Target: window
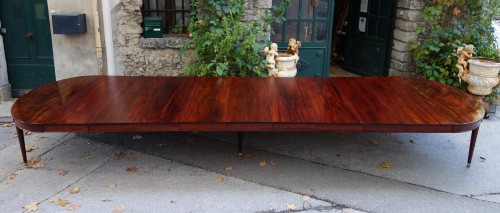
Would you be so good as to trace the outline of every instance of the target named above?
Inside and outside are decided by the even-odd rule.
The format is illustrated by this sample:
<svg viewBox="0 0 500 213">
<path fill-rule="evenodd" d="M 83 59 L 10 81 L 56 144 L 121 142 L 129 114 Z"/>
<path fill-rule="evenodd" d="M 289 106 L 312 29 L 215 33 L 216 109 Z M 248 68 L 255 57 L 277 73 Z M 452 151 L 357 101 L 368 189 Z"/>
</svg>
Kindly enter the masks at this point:
<svg viewBox="0 0 500 213">
<path fill-rule="evenodd" d="M 180 30 L 185 31 L 187 26 L 189 22 L 190 8 L 190 0 L 144 0 L 142 10 L 143 17 L 162 17 L 162 27 L 164 32 L 169 33 L 173 32 L 177 33 L 176 31 Z"/>
</svg>

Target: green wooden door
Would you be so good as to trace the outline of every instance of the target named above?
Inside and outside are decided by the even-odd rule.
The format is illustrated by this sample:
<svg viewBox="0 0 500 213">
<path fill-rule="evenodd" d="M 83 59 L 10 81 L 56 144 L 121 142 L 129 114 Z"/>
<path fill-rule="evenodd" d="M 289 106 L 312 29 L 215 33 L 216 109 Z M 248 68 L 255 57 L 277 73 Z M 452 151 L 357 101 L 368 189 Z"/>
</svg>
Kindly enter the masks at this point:
<svg viewBox="0 0 500 213">
<path fill-rule="evenodd" d="M 388 72 L 390 60 L 390 55 L 392 47 L 392 36 L 394 28 L 394 17 L 397 0 L 350 0 L 349 16 L 348 21 L 348 30 L 345 41 L 344 50 L 344 59 L 343 68 L 356 74 L 372 76 L 386 76 Z"/>
<path fill-rule="evenodd" d="M 2 34 L 4 41 L 9 80 L 11 84 L 13 97 L 17 97 L 36 87 L 55 80 L 55 75 L 52 48 L 51 35 L 47 4 L 47 0 L 0 0 L 0 16 L 2 28 Z"/>
<path fill-rule="evenodd" d="M 303 43 L 299 50 L 299 55 L 300 59 L 297 66 L 298 70 L 297 76 L 306 76 L 327 77 L 329 74 L 329 66 L 330 44 L 332 34 L 333 0 L 293 0 L 285 15 L 287 21 L 282 24 L 273 24 L 273 29 L 275 33 L 271 36 L 271 40 L 276 43 L 280 49 L 286 49 L 290 38 L 295 38 Z M 281 0 L 273 0 L 273 5 L 277 5 Z"/>
</svg>

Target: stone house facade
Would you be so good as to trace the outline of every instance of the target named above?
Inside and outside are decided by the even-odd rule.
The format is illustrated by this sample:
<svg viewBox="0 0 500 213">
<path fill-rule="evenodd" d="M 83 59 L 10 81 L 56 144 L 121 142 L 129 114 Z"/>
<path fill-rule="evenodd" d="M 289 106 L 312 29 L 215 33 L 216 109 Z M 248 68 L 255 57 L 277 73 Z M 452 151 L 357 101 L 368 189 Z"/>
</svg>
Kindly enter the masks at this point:
<svg viewBox="0 0 500 213">
<path fill-rule="evenodd" d="M 142 17 L 141 8 L 146 0 L 74 0 L 70 1 L 54 0 L 47 0 L 49 14 L 60 13 L 87 13 L 87 33 L 78 36 L 56 35 L 52 34 L 52 44 L 54 55 L 54 63 L 56 80 L 85 75 L 137 75 L 160 76 L 181 76 L 188 63 L 197 57 L 194 51 L 187 50 L 183 56 L 179 52 L 179 48 L 190 39 L 187 35 L 179 35 L 167 34 L 162 38 L 143 38 Z M 419 16 L 424 6 L 424 0 L 398 0 L 389 75 L 413 75 L 415 68 L 407 43 L 417 38 L 416 28 L 425 23 L 419 22 Z M 244 17 L 243 21 L 257 21 L 267 9 L 271 8 L 273 0 L 247 0 L 245 6 Z M 5 65 L 0 63 L 0 88 L 9 84 Z M 0 42 L 0 62 L 4 56 L 4 51 Z M 9 97 L 3 97 L 4 100 Z"/>
</svg>

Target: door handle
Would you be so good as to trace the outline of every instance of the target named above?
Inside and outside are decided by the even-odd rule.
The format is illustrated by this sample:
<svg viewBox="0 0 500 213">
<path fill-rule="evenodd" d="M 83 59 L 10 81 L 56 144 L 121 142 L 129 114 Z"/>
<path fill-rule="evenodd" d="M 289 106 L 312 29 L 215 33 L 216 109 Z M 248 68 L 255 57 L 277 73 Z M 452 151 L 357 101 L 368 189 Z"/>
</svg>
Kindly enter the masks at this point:
<svg viewBox="0 0 500 213">
<path fill-rule="evenodd" d="M 26 39 L 29 40 L 33 39 L 34 35 L 32 32 L 28 32 L 25 36 Z"/>
</svg>

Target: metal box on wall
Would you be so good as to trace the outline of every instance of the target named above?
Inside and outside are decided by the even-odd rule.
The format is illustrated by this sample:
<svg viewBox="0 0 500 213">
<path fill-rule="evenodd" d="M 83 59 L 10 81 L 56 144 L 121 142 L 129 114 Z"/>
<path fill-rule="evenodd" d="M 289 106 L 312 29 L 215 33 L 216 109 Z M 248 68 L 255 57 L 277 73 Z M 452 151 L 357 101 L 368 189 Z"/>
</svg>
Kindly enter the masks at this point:
<svg viewBox="0 0 500 213">
<path fill-rule="evenodd" d="M 86 25 L 86 18 L 85 14 L 52 14 L 52 18 L 53 32 L 55 34 L 82 34 L 87 32 Z"/>
<path fill-rule="evenodd" d="M 143 34 L 144 38 L 162 38 L 163 34 L 162 27 L 161 28 L 162 22 L 162 17 L 145 17 L 143 22 L 144 30 Z"/>
</svg>

